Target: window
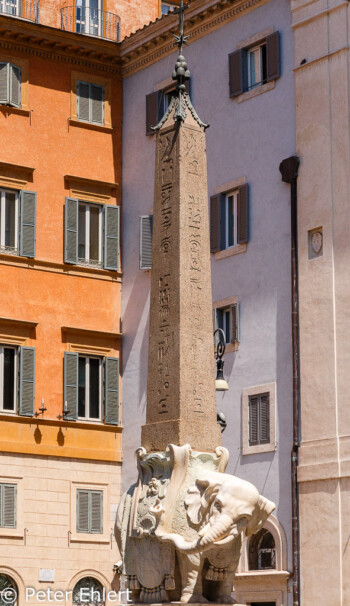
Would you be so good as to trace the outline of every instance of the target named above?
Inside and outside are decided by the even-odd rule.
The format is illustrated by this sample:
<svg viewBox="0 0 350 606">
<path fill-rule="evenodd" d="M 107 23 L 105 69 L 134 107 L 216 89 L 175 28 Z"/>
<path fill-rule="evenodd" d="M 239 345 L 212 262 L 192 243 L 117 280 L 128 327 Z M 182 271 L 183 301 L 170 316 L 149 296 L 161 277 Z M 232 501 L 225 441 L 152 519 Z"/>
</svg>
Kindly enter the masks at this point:
<svg viewBox="0 0 350 606">
<path fill-rule="evenodd" d="M 21 107 L 21 68 L 9 63 L 4 63 L 0 62 L 0 104 L 8 105 L 16 107 Z"/>
<path fill-rule="evenodd" d="M 64 406 L 68 411 L 64 417 L 68 420 L 77 420 L 104 421 L 106 424 L 119 425 L 119 359 L 110 357 L 101 358 L 74 353 L 66 352 L 64 358 Z"/>
<path fill-rule="evenodd" d="M 270 415 L 270 409 L 269 394 L 268 393 L 255 396 L 249 396 L 249 446 L 264 444 L 268 444 L 270 441 L 270 423 L 269 419 Z"/>
<path fill-rule="evenodd" d="M 210 197 L 210 228 L 211 252 L 216 252 L 247 243 L 248 241 L 249 222 L 248 209 L 248 184 L 240 185 L 235 191 L 217 194 Z"/>
<path fill-rule="evenodd" d="M 35 257 L 36 226 L 36 193 L 23 191 L 19 192 L 7 189 L 0 189 L 0 252 L 10 254 L 20 255 L 28 257 Z"/>
<path fill-rule="evenodd" d="M 104 101 L 105 95 L 104 90 L 104 86 L 99 85 L 88 82 L 78 81 L 77 84 L 77 114 L 78 120 L 94 124 L 103 125 L 104 123 Z"/>
<path fill-rule="evenodd" d="M 77 492 L 77 532 L 84 533 L 90 533 L 103 534 L 103 491 L 93 490 L 79 490 Z"/>
<path fill-rule="evenodd" d="M 97 580 L 92 577 L 83 577 L 75 586 L 73 592 L 73 604 L 76 606 L 87 606 L 87 604 L 99 606 L 104 606 L 105 602 L 103 600 L 103 588 L 101 584 Z"/>
<path fill-rule="evenodd" d="M 102 265 L 102 206 L 92 204 L 88 204 L 83 202 L 79 202 L 78 231 L 78 262 L 81 264 L 95 265 L 101 267 Z"/>
<path fill-rule="evenodd" d="M 150 94 L 146 95 L 146 135 L 153 135 L 154 131 L 152 127 L 156 126 L 168 109 L 171 99 L 176 91 L 176 86 L 173 82 L 167 86 Z M 187 80 L 185 84 L 187 93 L 191 95 L 190 88 L 191 90 L 190 80 Z"/>
<path fill-rule="evenodd" d="M 168 14 L 168 13 L 173 11 L 178 4 L 177 2 L 171 2 L 162 1 L 161 4 L 161 14 L 163 15 Z"/>
<path fill-rule="evenodd" d="M 16 512 L 17 490 L 17 484 L 0 483 L 0 528 L 16 528 Z"/>
<path fill-rule="evenodd" d="M 100 205 L 86 202 L 71 198 L 66 198 L 65 213 L 65 263 L 77 264 L 113 270 L 119 270 L 119 207 L 114 205 Z"/>
<path fill-rule="evenodd" d="M 16 412 L 17 408 L 17 390 L 18 356 L 17 348 L 9 346 L 0 346 L 0 412 Z"/>
<path fill-rule="evenodd" d="M 225 335 L 226 344 L 237 343 L 239 342 L 239 303 L 235 303 L 229 306 L 221 308 L 216 308 L 214 311 L 214 322 L 215 324 L 214 329 L 221 328 Z"/>
<path fill-rule="evenodd" d="M 11 603 L 11 606 L 17 606 L 18 588 L 15 582 L 10 576 L 6 574 L 0 573 L 0 606 L 9 606 Z"/>
<path fill-rule="evenodd" d="M 86 34 L 97 36 L 101 35 L 101 8 L 99 0 L 89 0 L 89 3 L 84 0 L 76 0 L 76 16 L 75 20 L 76 24 L 76 32 Z"/>
<path fill-rule="evenodd" d="M 78 406 L 78 418 L 88 420 L 101 420 L 101 398 L 102 378 L 101 374 L 102 370 L 102 360 L 97 358 L 89 357 L 79 356 L 79 383 Z"/>
<path fill-rule="evenodd" d="M 146 215 L 140 217 L 140 269 L 152 269 L 152 244 L 153 222 L 153 215 Z"/>
<path fill-rule="evenodd" d="M 0 13 L 4 13 L 10 15 L 15 16 L 19 14 L 19 0 L 0 0 Z"/>
<path fill-rule="evenodd" d="M 248 45 L 244 48 L 239 49 L 229 55 L 229 71 L 230 97 L 236 97 L 247 91 L 277 79 L 280 75 L 280 41 L 279 32 L 274 32 L 259 41 L 255 41 L 253 45 Z"/>
<path fill-rule="evenodd" d="M 276 569 L 276 556 L 275 541 L 273 536 L 267 529 L 263 528 L 250 539 L 249 542 L 249 570 L 255 570 Z"/>
<path fill-rule="evenodd" d="M 18 412 L 23 416 L 34 416 L 34 389 L 35 367 L 35 349 L 31 347 L 17 347 L 9 345 L 0 345 L 0 413 L 9 414 Z"/>
</svg>

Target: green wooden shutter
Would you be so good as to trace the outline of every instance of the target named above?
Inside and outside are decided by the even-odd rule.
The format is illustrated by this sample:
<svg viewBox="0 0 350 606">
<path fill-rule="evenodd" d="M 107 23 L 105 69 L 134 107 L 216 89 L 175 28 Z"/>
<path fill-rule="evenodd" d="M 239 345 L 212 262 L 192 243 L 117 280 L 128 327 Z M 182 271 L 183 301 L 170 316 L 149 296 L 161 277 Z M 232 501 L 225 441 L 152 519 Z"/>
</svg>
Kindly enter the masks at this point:
<svg viewBox="0 0 350 606">
<path fill-rule="evenodd" d="M 270 414 L 269 395 L 267 394 L 260 397 L 259 423 L 259 443 L 264 444 L 270 442 Z"/>
<path fill-rule="evenodd" d="M 91 85 L 91 122 L 103 125 L 104 123 L 104 87 L 92 84 Z"/>
<path fill-rule="evenodd" d="M 248 243 L 249 237 L 249 205 L 248 184 L 244 184 L 238 188 L 237 213 L 237 231 L 238 229 L 237 240 L 238 244 Z"/>
<path fill-rule="evenodd" d="M 64 417 L 69 420 L 76 420 L 78 415 L 78 367 L 79 355 L 76 353 L 65 352 L 64 357 L 64 400 L 63 405 L 66 401 L 69 413 Z"/>
<path fill-rule="evenodd" d="M 31 417 L 34 415 L 35 397 L 35 348 L 31 347 L 22 347 L 20 350 L 20 398 L 19 415 Z"/>
<path fill-rule="evenodd" d="M 77 264 L 78 260 L 78 209 L 79 203 L 77 199 L 70 198 L 66 197 L 65 202 L 65 263 L 73 264 Z"/>
<path fill-rule="evenodd" d="M 280 36 L 279 32 L 275 32 L 266 37 L 266 60 L 267 76 L 266 78 L 267 82 L 275 79 L 279 78 L 280 74 Z"/>
<path fill-rule="evenodd" d="M 225 197 L 223 194 L 218 194 L 210 197 L 210 240 L 211 252 L 213 253 L 221 250 L 222 240 L 221 231 L 222 233 L 222 208 L 224 203 Z"/>
<path fill-rule="evenodd" d="M 153 221 L 153 215 L 140 216 L 140 269 L 152 269 L 152 243 Z"/>
<path fill-rule="evenodd" d="M 230 54 L 229 55 L 229 82 L 230 98 L 235 97 L 241 94 L 247 90 L 247 64 L 246 53 L 245 49 L 240 49 Z"/>
<path fill-rule="evenodd" d="M 120 221 L 120 210 L 119 206 L 109 205 L 105 205 L 104 208 L 104 269 L 119 270 L 119 243 Z"/>
<path fill-rule="evenodd" d="M 108 357 L 105 360 L 105 423 L 113 425 L 119 425 L 119 359 Z"/>
<path fill-rule="evenodd" d="M 14 484 L 2 484 L 2 522 L 1 526 L 8 528 L 16 528 L 16 522 L 17 514 L 16 516 L 17 486 Z"/>
<path fill-rule="evenodd" d="M 20 255 L 31 258 L 35 257 L 36 247 L 36 193 L 29 191 L 21 191 L 20 196 Z"/>
<path fill-rule="evenodd" d="M 152 135 L 156 132 L 151 128 L 157 125 L 162 116 L 160 116 L 160 111 L 162 95 L 165 94 L 161 91 L 156 91 L 147 95 L 146 96 L 146 135 Z"/>
<path fill-rule="evenodd" d="M 21 70 L 19 67 L 12 65 L 9 66 L 10 72 L 9 71 L 10 79 L 9 83 L 10 99 L 10 103 L 12 106 L 19 107 L 21 106 Z"/>
<path fill-rule="evenodd" d="M 90 512 L 89 529 L 91 533 L 103 533 L 103 491 L 90 491 Z"/>
<path fill-rule="evenodd" d="M 0 104 L 8 104 L 10 95 L 9 94 L 9 64 L 7 63 L 0 63 Z"/>
<path fill-rule="evenodd" d="M 230 312 L 230 330 L 231 342 L 234 343 L 239 342 L 239 303 L 231 305 Z"/>
<path fill-rule="evenodd" d="M 90 122 L 90 87 L 89 83 L 78 81 L 77 84 L 77 113 L 78 119 L 83 121 Z"/>
<path fill-rule="evenodd" d="M 258 445 L 258 417 L 259 397 L 250 397 L 249 400 L 249 445 Z"/>
<path fill-rule="evenodd" d="M 76 517 L 77 519 L 77 523 L 76 528 L 77 532 L 85 532 L 85 533 L 89 532 L 89 514 L 90 506 L 89 508 L 90 503 L 89 494 L 90 491 L 86 490 L 77 490 L 77 513 Z"/>
</svg>

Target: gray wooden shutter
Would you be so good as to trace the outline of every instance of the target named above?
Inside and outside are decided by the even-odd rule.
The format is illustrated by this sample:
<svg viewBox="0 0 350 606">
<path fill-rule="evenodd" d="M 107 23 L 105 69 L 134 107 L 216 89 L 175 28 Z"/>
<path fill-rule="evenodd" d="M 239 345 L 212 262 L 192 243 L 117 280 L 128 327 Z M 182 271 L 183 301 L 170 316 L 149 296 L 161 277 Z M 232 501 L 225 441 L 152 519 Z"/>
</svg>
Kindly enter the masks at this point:
<svg viewBox="0 0 350 606">
<path fill-rule="evenodd" d="M 20 398 L 19 415 L 31 417 L 34 415 L 35 397 L 35 348 L 31 347 L 20 347 Z"/>
<path fill-rule="evenodd" d="M 104 269 L 119 270 L 119 244 L 120 222 L 120 210 L 119 206 L 111 205 L 105 205 L 104 208 Z"/>
<path fill-rule="evenodd" d="M 104 123 L 104 87 L 92 84 L 91 85 L 91 122 L 103 125 Z"/>
<path fill-rule="evenodd" d="M 16 512 L 17 490 L 17 486 L 13 484 L 2 484 L 2 521 L 1 525 L 6 528 L 16 528 L 16 519 L 17 517 Z M 1 508 L 1 502 L 0 505 Z"/>
<path fill-rule="evenodd" d="M 159 113 L 160 103 L 162 91 L 157 91 L 146 95 L 146 135 L 150 135 L 154 134 L 152 127 L 156 126 L 160 119 Z"/>
<path fill-rule="evenodd" d="M 78 200 L 76 199 L 66 197 L 65 202 L 65 263 L 74 264 L 78 263 Z"/>
<path fill-rule="evenodd" d="M 89 83 L 78 81 L 77 86 L 77 113 L 78 119 L 83 121 L 90 122 L 90 87 Z"/>
<path fill-rule="evenodd" d="M 153 215 L 140 216 L 140 269 L 152 269 L 152 243 L 153 221 Z"/>
<path fill-rule="evenodd" d="M 221 210 L 224 198 L 223 194 L 218 194 L 210 197 L 210 242 L 211 252 L 213 253 L 221 250 Z"/>
<path fill-rule="evenodd" d="M 21 70 L 18 66 L 10 65 L 10 104 L 16 107 L 20 107 L 21 103 Z"/>
<path fill-rule="evenodd" d="M 69 413 L 64 417 L 69 420 L 76 420 L 78 415 L 78 363 L 79 355 L 76 353 L 64 352 L 64 400 L 63 405 L 66 401 Z"/>
<path fill-rule="evenodd" d="M 259 431 L 260 437 L 260 443 L 262 444 L 270 442 L 270 416 L 269 395 L 267 394 L 260 397 Z"/>
<path fill-rule="evenodd" d="M 235 97 L 241 94 L 247 90 L 247 76 L 246 53 L 245 49 L 240 49 L 230 54 L 229 55 L 229 80 L 230 98 Z"/>
<path fill-rule="evenodd" d="M 35 257 L 36 247 L 36 193 L 31 191 L 20 191 L 20 255 L 31 258 Z"/>
<path fill-rule="evenodd" d="M 90 525 L 89 523 L 91 533 L 103 533 L 103 491 L 90 491 Z"/>
<path fill-rule="evenodd" d="M 231 304 L 230 313 L 230 330 L 231 342 L 234 343 L 239 342 L 239 304 L 237 303 L 232 305 Z"/>
<path fill-rule="evenodd" d="M 280 77 L 280 36 L 279 32 L 275 32 L 266 38 L 266 51 L 267 73 L 267 82 L 275 79 Z"/>
<path fill-rule="evenodd" d="M 8 98 L 10 97 L 9 92 L 9 64 L 7 63 L 0 63 L 0 104 L 8 104 L 10 99 Z"/>
<path fill-rule="evenodd" d="M 89 499 L 89 492 L 91 491 L 85 490 L 77 490 L 77 514 L 76 516 L 77 520 L 77 524 L 76 528 L 77 532 L 89 532 Z"/>
<path fill-rule="evenodd" d="M 249 400 L 249 444 L 254 445 L 258 444 L 258 417 L 259 397 L 250 397 Z"/>
<path fill-rule="evenodd" d="M 248 188 L 248 184 L 244 184 L 238 188 L 237 213 L 237 230 L 238 228 L 237 240 L 238 244 L 248 243 L 249 237 L 249 203 Z"/>
<path fill-rule="evenodd" d="M 105 362 L 105 423 L 113 425 L 119 425 L 119 358 L 106 357 Z"/>
</svg>

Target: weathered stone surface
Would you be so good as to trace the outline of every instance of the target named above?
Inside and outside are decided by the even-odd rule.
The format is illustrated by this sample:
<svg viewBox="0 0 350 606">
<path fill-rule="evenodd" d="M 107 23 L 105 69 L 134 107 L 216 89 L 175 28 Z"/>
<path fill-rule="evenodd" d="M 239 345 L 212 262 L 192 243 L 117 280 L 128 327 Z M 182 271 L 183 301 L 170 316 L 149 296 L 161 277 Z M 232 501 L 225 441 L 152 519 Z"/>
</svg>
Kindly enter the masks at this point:
<svg viewBox="0 0 350 606">
<path fill-rule="evenodd" d="M 142 429 L 142 446 L 151 451 L 164 450 L 169 443 L 180 445 L 189 442 L 194 449 L 212 451 L 221 443 L 220 429 L 216 422 L 216 404 L 212 325 L 209 232 L 205 137 L 204 130 L 187 110 L 185 122 L 174 122 L 173 111 L 157 134 L 153 242 L 148 379 L 146 424 Z"/>
</svg>

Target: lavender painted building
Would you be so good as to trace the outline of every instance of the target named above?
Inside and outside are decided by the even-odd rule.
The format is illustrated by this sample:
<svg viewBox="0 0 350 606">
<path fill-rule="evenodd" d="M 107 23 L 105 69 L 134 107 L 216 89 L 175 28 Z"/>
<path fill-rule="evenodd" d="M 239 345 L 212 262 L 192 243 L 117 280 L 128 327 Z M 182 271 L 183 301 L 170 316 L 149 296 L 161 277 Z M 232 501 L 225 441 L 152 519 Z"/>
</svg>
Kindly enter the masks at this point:
<svg viewBox="0 0 350 606">
<path fill-rule="evenodd" d="M 211 125 L 207 132 L 208 183 L 211 211 L 213 315 L 216 324 L 224 328 L 227 339 L 224 372 L 230 391 L 218 393 L 216 406 L 226 415 L 227 427 L 223 435 L 223 444 L 231 451 L 228 471 L 254 483 L 262 494 L 275 501 L 278 507 L 262 534 L 245 545 L 236 585 L 236 598 L 240 603 L 290 605 L 293 599 L 288 589 L 288 571 L 292 571 L 291 455 L 292 445 L 292 362 L 290 248 L 290 187 L 281 181 L 279 162 L 295 153 L 295 108 L 293 70 L 293 38 L 289 3 L 285 0 L 220 3 L 210 0 L 194 0 L 186 13 L 190 43 L 185 53 L 191 74 L 191 98 L 200 118 Z M 155 140 L 153 135 L 146 135 L 146 128 L 163 110 L 171 93 L 171 75 L 177 56 L 171 46 L 170 31 L 175 27 L 175 17 L 170 14 L 141 30 L 124 42 L 124 54 L 128 61 L 124 82 L 123 169 L 123 344 L 123 484 L 126 489 L 135 478 L 133 455 L 141 440 L 141 426 L 145 420 L 146 400 L 150 270 L 140 270 L 140 217 L 152 214 L 154 183 Z"/>
</svg>

